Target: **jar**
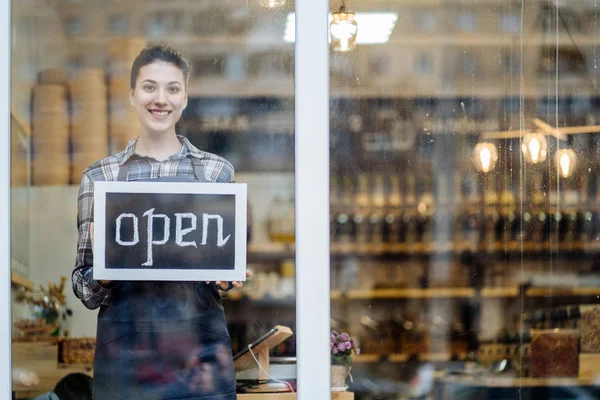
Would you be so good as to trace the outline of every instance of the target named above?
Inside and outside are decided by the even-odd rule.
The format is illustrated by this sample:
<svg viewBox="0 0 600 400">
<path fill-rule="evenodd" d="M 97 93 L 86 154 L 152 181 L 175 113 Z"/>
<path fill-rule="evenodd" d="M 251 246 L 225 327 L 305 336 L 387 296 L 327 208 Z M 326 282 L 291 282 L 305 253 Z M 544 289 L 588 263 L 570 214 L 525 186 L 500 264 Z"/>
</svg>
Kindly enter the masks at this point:
<svg viewBox="0 0 600 400">
<path fill-rule="evenodd" d="M 530 366 L 531 376 L 536 378 L 557 377 L 578 377 L 579 362 L 579 334 L 577 330 L 569 329 L 531 329 L 531 364 Z"/>
</svg>

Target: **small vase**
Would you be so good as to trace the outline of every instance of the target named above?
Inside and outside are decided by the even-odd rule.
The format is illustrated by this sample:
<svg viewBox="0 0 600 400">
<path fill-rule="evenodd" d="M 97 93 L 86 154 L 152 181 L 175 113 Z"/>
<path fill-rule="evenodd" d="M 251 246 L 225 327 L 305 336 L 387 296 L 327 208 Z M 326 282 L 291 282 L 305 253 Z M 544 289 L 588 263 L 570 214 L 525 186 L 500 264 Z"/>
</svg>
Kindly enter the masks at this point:
<svg viewBox="0 0 600 400">
<path fill-rule="evenodd" d="M 331 365 L 331 386 L 332 390 L 342 391 L 348 389 L 345 383 L 347 378 L 350 371 L 350 367 L 343 365 Z"/>
</svg>

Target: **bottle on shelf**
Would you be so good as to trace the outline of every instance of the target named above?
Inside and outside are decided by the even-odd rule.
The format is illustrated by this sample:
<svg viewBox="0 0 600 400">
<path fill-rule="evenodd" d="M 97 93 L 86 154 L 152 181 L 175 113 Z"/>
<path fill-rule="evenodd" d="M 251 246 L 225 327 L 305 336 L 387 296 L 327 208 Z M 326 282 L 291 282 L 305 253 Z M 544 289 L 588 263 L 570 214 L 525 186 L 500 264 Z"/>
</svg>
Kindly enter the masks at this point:
<svg viewBox="0 0 600 400">
<path fill-rule="evenodd" d="M 505 243 L 519 239 L 520 222 L 516 213 L 516 203 L 514 194 L 511 183 L 511 176 L 507 173 L 504 177 L 504 186 L 499 201 L 500 216 L 496 231 L 496 240 Z"/>
<path fill-rule="evenodd" d="M 461 173 L 460 171 L 457 171 L 455 175 L 454 182 L 454 191 L 453 202 L 452 206 L 453 208 L 452 215 L 453 213 L 452 224 L 452 241 L 457 244 L 464 240 L 463 233 L 463 229 L 465 209 L 463 199 L 463 183 Z"/>
<path fill-rule="evenodd" d="M 463 240 L 473 245 L 477 245 L 480 240 L 481 229 L 483 225 L 481 211 L 481 194 L 479 189 L 478 178 L 477 174 L 473 173 L 468 176 L 465 182 L 466 191 L 466 206 L 463 215 Z"/>
<path fill-rule="evenodd" d="M 542 178 L 536 174 L 532 177 L 533 185 L 533 191 L 531 195 L 531 218 L 530 231 L 527 239 L 537 244 L 548 241 L 550 234 L 550 221 L 548 217 L 546 203 L 546 195 L 542 187 Z"/>
<path fill-rule="evenodd" d="M 591 200 L 590 191 L 590 173 L 584 172 L 580 180 L 580 201 L 578 207 L 578 221 L 577 228 L 579 232 L 579 240 L 583 243 L 590 241 L 592 237 L 593 221 L 593 208 L 590 201 Z"/>
<path fill-rule="evenodd" d="M 437 192 L 435 204 L 436 211 L 433 217 L 433 241 L 440 243 L 446 243 L 450 241 L 452 232 L 452 213 L 451 206 L 448 174 L 441 172 L 438 177 L 437 186 Z"/>
<path fill-rule="evenodd" d="M 404 205 L 402 212 L 402 228 L 400 241 L 404 243 L 414 243 L 416 240 L 416 231 L 418 211 L 417 210 L 416 179 L 414 174 L 409 173 L 406 178 L 406 186 L 407 188 Z"/>
<path fill-rule="evenodd" d="M 497 227 L 499 220 L 499 215 L 497 207 L 498 205 L 498 197 L 496 185 L 496 175 L 492 172 L 484 177 L 484 183 L 483 198 L 484 202 L 483 217 L 483 224 L 481 234 L 481 236 L 485 242 L 492 243 L 496 240 Z"/>
<path fill-rule="evenodd" d="M 386 204 L 387 202 L 383 175 L 377 173 L 374 178 L 374 182 L 373 193 L 371 201 L 371 211 L 368 218 L 368 233 L 370 243 L 378 244 L 382 243 L 383 239 L 385 211 Z"/>
<path fill-rule="evenodd" d="M 432 241 L 433 233 L 433 220 L 436 209 L 436 202 L 431 187 L 431 178 L 429 175 L 425 175 L 422 182 L 423 186 L 423 189 L 418 201 L 417 210 L 417 227 L 416 238 L 417 242 L 427 243 Z"/>
<path fill-rule="evenodd" d="M 403 221 L 402 220 L 402 209 L 403 201 L 400 186 L 400 178 L 396 175 L 392 175 L 390 178 L 390 189 L 388 194 L 386 211 L 384 219 L 382 238 L 383 241 L 387 243 L 396 243 L 400 242 Z"/>
</svg>

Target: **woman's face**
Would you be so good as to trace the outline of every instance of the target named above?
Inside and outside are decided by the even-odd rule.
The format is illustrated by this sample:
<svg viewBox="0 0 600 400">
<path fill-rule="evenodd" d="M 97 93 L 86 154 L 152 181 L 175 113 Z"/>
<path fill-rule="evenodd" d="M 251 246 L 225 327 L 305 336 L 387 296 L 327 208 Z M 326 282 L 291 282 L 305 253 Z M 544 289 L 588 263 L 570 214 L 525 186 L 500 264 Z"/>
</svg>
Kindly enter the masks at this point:
<svg viewBox="0 0 600 400">
<path fill-rule="evenodd" d="M 187 93 L 183 71 L 171 63 L 157 61 L 140 68 L 135 87 L 131 92 L 130 98 L 131 104 L 135 107 L 136 113 L 146 133 L 168 133 L 174 130 L 175 125 L 187 105 Z"/>
</svg>

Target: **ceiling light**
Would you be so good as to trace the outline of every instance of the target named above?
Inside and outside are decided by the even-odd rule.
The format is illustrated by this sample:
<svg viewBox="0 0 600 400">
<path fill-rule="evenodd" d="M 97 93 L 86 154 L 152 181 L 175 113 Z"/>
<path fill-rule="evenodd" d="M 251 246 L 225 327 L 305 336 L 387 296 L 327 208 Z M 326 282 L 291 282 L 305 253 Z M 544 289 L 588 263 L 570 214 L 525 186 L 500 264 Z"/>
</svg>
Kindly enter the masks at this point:
<svg viewBox="0 0 600 400">
<path fill-rule="evenodd" d="M 548 145 L 547 140 L 543 134 L 535 133 L 525 135 L 522 141 L 521 148 L 523 155 L 528 163 L 536 164 L 545 161 L 547 154 L 547 149 Z"/>
<path fill-rule="evenodd" d="M 356 44 L 379 44 L 388 42 L 389 38 L 398 18 L 396 13 L 386 12 L 364 12 L 362 13 L 358 12 L 354 14 L 354 19 L 360 28 L 357 33 L 356 40 Z M 283 39 L 290 43 L 295 41 L 295 13 L 290 13 L 287 17 L 286 25 Z M 331 23 L 334 17 L 330 14 L 327 22 Z"/>
<path fill-rule="evenodd" d="M 494 169 L 495 166 L 498 159 L 498 154 L 496 146 L 493 143 L 487 142 L 476 144 L 473 153 L 475 166 L 478 170 L 482 172 L 487 173 Z"/>
<path fill-rule="evenodd" d="M 558 171 L 563 178 L 567 178 L 571 175 L 576 163 L 576 156 L 575 152 L 571 149 L 563 149 L 556 152 L 556 162 Z"/>
<path fill-rule="evenodd" d="M 282 6 L 286 3 L 286 0 L 260 0 L 259 2 L 261 6 L 268 8 L 278 8 Z"/>
<path fill-rule="evenodd" d="M 331 47 L 334 51 L 345 52 L 353 50 L 356 45 L 356 38 L 358 29 L 358 25 L 355 19 L 355 13 L 347 10 L 346 9 L 343 3 L 339 11 L 332 15 L 332 19 L 329 26 Z"/>
</svg>

